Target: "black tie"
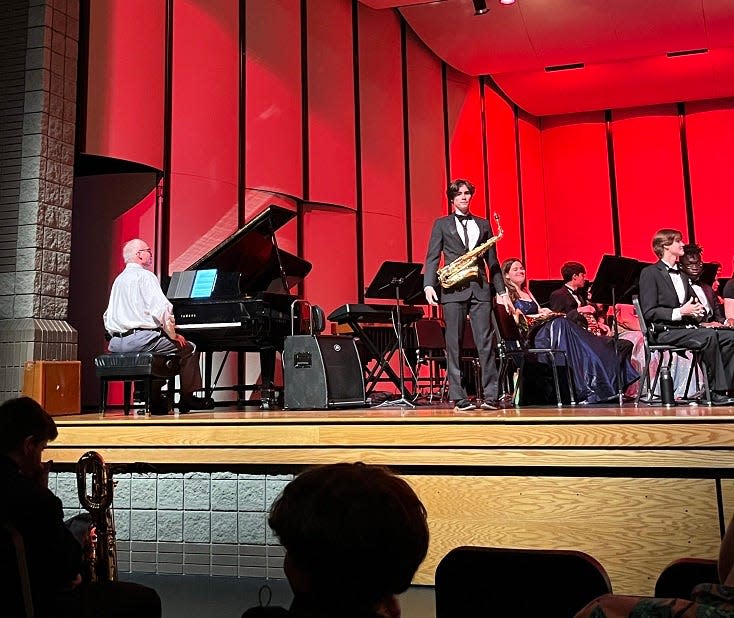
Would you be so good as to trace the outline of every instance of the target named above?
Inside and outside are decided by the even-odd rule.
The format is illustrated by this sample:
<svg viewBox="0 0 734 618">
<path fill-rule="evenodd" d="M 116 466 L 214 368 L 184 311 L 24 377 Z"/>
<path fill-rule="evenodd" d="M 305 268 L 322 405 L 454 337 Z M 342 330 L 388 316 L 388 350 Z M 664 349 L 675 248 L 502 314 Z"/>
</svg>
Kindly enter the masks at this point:
<svg viewBox="0 0 734 618">
<path fill-rule="evenodd" d="M 680 275 L 680 272 L 678 268 L 667 267 L 667 269 L 668 273 L 673 274 Z"/>
<path fill-rule="evenodd" d="M 472 215 L 461 215 L 457 214 L 456 217 L 462 226 L 463 234 L 463 241 L 467 249 L 469 248 L 468 229 L 467 230 L 468 221 L 473 218 Z"/>
</svg>

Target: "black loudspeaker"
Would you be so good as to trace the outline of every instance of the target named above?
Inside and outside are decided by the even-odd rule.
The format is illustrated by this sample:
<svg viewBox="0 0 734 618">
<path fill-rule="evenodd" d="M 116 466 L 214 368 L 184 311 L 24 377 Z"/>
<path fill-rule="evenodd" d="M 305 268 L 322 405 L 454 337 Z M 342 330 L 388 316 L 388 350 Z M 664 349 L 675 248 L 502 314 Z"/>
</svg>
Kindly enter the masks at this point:
<svg viewBox="0 0 734 618">
<path fill-rule="evenodd" d="M 339 407 L 358 407 L 366 405 L 365 396 L 364 376 L 353 337 L 347 336 L 325 335 L 300 335 L 286 337 L 283 354 L 284 402 L 286 409 L 325 409 Z"/>
</svg>

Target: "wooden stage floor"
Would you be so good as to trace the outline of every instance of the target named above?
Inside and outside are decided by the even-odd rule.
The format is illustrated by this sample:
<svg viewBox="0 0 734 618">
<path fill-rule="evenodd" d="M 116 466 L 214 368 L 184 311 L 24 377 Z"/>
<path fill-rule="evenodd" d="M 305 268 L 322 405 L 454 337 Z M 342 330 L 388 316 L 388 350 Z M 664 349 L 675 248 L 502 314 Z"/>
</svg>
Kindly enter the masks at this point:
<svg viewBox="0 0 734 618">
<path fill-rule="evenodd" d="M 293 474 L 306 465 L 343 461 L 359 461 L 388 465 L 409 481 L 427 507 L 431 532 L 429 555 L 416 576 L 416 583 L 431 584 L 438 560 L 454 547 L 462 545 L 580 549 L 597 558 L 608 571 L 616 593 L 651 594 L 656 576 L 671 560 L 686 556 L 715 558 L 724 527 L 734 511 L 734 407 L 679 406 L 672 408 L 627 405 L 505 409 L 493 412 L 456 413 L 445 405 L 410 409 L 365 409 L 322 411 L 217 410 L 176 416 L 125 416 L 118 410 L 101 418 L 96 414 L 56 417 L 60 435 L 46 450 L 55 463 L 71 467 L 86 450 L 98 450 L 108 462 L 148 462 L 163 470 L 229 470 L 245 473 Z"/>
</svg>

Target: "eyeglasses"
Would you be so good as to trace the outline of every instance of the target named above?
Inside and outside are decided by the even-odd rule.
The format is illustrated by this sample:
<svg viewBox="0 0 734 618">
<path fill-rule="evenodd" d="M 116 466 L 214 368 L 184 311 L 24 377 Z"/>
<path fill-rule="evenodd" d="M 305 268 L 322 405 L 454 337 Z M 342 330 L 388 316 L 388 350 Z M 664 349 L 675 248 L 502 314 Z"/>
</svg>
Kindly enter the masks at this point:
<svg viewBox="0 0 734 618">
<path fill-rule="evenodd" d="M 137 253 L 146 252 L 147 252 L 152 255 L 152 251 L 150 248 L 147 248 L 139 250 L 138 249 Z"/>
</svg>

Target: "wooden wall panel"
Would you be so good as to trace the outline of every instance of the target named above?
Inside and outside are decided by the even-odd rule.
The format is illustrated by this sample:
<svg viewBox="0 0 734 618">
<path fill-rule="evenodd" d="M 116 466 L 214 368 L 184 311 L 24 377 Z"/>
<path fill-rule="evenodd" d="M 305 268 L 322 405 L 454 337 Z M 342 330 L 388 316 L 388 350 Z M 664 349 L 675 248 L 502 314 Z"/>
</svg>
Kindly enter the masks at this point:
<svg viewBox="0 0 734 618">
<path fill-rule="evenodd" d="M 610 187 L 606 145 L 606 135 L 603 114 L 599 112 L 543 118 L 541 122 L 542 134 L 542 160 L 548 236 L 549 268 L 551 278 L 560 278 L 560 266 L 567 261 L 579 261 L 585 265 L 589 277 L 593 279 L 602 255 L 613 252 Z"/>
<path fill-rule="evenodd" d="M 523 113 L 519 116 L 518 125 L 522 187 L 522 202 L 525 258 L 528 277 L 542 279 L 557 278 L 557 272 L 550 273 L 547 221 L 543 184 L 543 172 L 540 124 L 537 119 Z"/>
<path fill-rule="evenodd" d="M 609 574 L 614 593 L 652 595 L 657 574 L 674 559 L 687 556 L 715 558 L 718 550 L 719 534 L 714 480 L 707 479 L 610 478 L 487 476 L 410 476 L 406 477 L 427 508 L 431 535 L 429 552 L 416 577 L 416 583 L 432 583 L 436 565 L 449 550 L 462 545 L 548 549 L 575 549 L 588 553 L 600 561 Z"/>
<path fill-rule="evenodd" d="M 318 0 L 309 0 L 307 7 L 308 109 L 308 199 L 315 202 L 341 205 L 356 209 L 355 130 L 354 79 L 352 48 L 352 6 L 349 0 L 335 0 L 329 3 Z"/>
<path fill-rule="evenodd" d="M 721 100 L 686 104 L 686 129 L 696 242 L 705 247 L 704 260 L 721 262 L 724 276 L 730 276 L 734 254 L 728 230 L 734 228 L 734 211 L 730 204 L 734 189 L 734 178 L 731 173 L 734 168 L 734 99 Z"/>
<path fill-rule="evenodd" d="M 395 13 L 371 9 L 360 3 L 359 8 L 359 64 L 360 132 L 362 187 L 362 206 L 363 264 L 365 285 L 369 284 L 384 260 L 406 260 L 407 254 L 404 132 L 403 124 L 401 75 L 402 66 L 399 19 Z"/>
<path fill-rule="evenodd" d="M 521 256 L 517 158 L 516 148 L 515 113 L 512 105 L 491 87 L 487 86 L 484 91 L 486 126 L 487 162 L 487 174 L 490 200 L 489 209 L 491 215 L 500 214 L 504 235 L 496 247 L 500 261 L 508 256 Z"/>
<path fill-rule="evenodd" d="M 686 216 L 680 134 L 680 121 L 674 105 L 614 111 L 612 115 L 612 130 L 614 149 L 622 255 L 651 262 L 656 260 L 651 248 L 651 240 L 656 230 L 664 227 L 681 229 L 686 237 Z"/>
<path fill-rule="evenodd" d="M 165 2 L 145 0 L 95 0 L 89 3 L 90 13 L 89 48 L 87 83 L 85 142 L 77 145 L 78 150 L 85 153 L 137 162 L 163 170 L 163 151 L 165 16 Z M 66 112 L 63 119 L 73 123 L 76 111 L 72 108 L 69 117 Z"/>
<path fill-rule="evenodd" d="M 488 217 L 488 205 L 485 195 L 486 182 L 481 115 L 481 101 L 479 81 L 448 67 L 447 72 L 447 99 L 448 139 L 450 162 L 450 174 L 451 180 L 458 178 L 468 179 L 476 186 L 476 192 L 472 204 L 472 212 L 483 217 Z"/>
<path fill-rule="evenodd" d="M 245 9 L 246 30 L 245 75 L 245 183 L 247 187 L 284 193 L 294 197 L 302 197 L 303 185 L 301 55 L 301 26 L 300 3 L 292 0 L 248 0 L 242 4 Z"/>
<path fill-rule="evenodd" d="M 409 148 L 412 246 L 413 254 L 409 258 L 417 262 L 424 261 L 433 221 L 446 213 L 446 164 L 442 98 L 438 95 L 442 90 L 442 76 L 441 63 L 412 32 L 408 30 L 407 41 L 407 84 Z"/>
<path fill-rule="evenodd" d="M 174 31 L 171 148 L 169 272 L 185 269 L 237 229 L 239 123 L 238 118 L 239 78 L 239 25 L 237 5 L 229 0 L 181 0 L 174 3 Z"/>
</svg>

